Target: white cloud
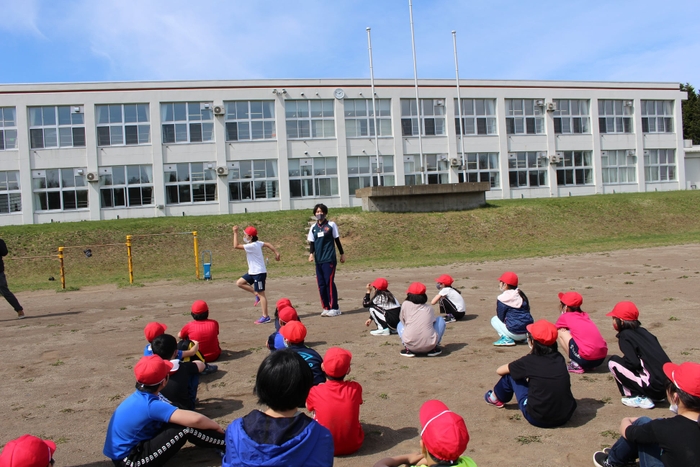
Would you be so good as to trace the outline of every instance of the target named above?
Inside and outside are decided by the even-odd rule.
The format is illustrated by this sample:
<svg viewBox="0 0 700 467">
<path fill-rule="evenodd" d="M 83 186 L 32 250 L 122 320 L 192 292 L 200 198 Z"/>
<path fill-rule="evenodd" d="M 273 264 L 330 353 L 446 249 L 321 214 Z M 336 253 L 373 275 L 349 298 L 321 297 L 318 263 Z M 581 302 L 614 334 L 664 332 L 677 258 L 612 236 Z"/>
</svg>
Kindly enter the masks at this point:
<svg viewBox="0 0 700 467">
<path fill-rule="evenodd" d="M 0 0 L 0 30 L 4 30 L 11 33 L 24 34 L 28 34 L 40 37 L 44 37 L 37 25 L 38 6 L 36 0 Z"/>
</svg>

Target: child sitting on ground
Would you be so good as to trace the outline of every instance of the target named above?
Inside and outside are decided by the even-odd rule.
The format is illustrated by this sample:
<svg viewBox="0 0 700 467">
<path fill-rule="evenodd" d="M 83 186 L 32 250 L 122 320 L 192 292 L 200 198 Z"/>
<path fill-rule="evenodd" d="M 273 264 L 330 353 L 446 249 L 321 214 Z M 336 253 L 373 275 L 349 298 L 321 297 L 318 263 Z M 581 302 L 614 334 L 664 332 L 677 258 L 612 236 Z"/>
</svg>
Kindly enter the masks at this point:
<svg viewBox="0 0 700 467">
<path fill-rule="evenodd" d="M 514 346 L 516 342 L 525 342 L 527 338 L 527 332 L 526 327 L 534 321 L 530 311 L 530 305 L 527 296 L 518 287 L 518 276 L 512 272 L 506 272 L 499 279 L 499 289 L 501 292 L 497 299 L 497 315 L 492 318 L 491 323 L 492 327 L 498 332 L 500 339 L 493 343 L 496 346 Z"/>
<path fill-rule="evenodd" d="M 327 381 L 311 388 L 305 405 L 309 411 L 314 413 L 314 419 L 330 430 L 334 443 L 334 456 L 353 454 L 361 447 L 364 439 L 364 433 L 359 420 L 360 406 L 363 402 L 361 385 L 353 381 L 344 381 L 345 376 L 349 374 L 352 355 L 349 351 L 338 347 L 331 347 L 326 352 L 323 359 L 322 368 L 326 375 Z"/>
<path fill-rule="evenodd" d="M 199 342 L 199 349 L 203 357 L 206 364 L 206 368 L 203 374 L 208 374 L 217 370 L 217 366 L 207 363 L 215 361 L 219 358 L 221 351 L 218 338 L 219 332 L 219 325 L 217 321 L 209 319 L 209 309 L 207 303 L 202 300 L 197 300 L 192 304 L 191 313 L 193 320 L 185 325 L 178 334 L 178 338 L 183 340 L 179 344 L 180 349 L 187 349 L 192 347 L 191 343 L 195 341 Z"/>
<path fill-rule="evenodd" d="M 205 363 L 198 360 L 194 360 L 187 362 L 179 362 L 178 370 L 170 374 L 168 385 L 160 393 L 169 400 L 172 404 L 181 409 L 190 410 L 194 410 L 196 401 L 199 381 L 199 374 L 205 370 Z M 154 354 L 159 356 L 165 360 L 177 360 L 177 353 L 180 352 L 177 348 L 177 342 L 174 336 L 167 334 L 162 334 L 153 340 L 152 346 Z"/>
<path fill-rule="evenodd" d="M 433 308 L 427 302 L 426 288 L 424 284 L 415 281 L 408 287 L 406 300 L 401 304 L 400 321 L 396 328 L 405 348 L 399 354 L 408 357 L 413 357 L 417 354 L 427 354 L 427 356 L 436 356 L 442 353 L 440 343 L 445 331 L 445 320 L 439 316 L 435 318 Z"/>
<path fill-rule="evenodd" d="M 463 418 L 457 414 L 449 410 L 445 404 L 438 400 L 429 400 L 423 404 L 420 410 L 420 420 L 422 428 L 420 434 L 420 452 L 392 457 L 385 458 L 375 463 L 373 467 L 397 467 L 402 465 L 417 466 L 441 466 L 476 467 L 475 462 L 470 458 L 462 455 L 467 447 L 469 436 L 466 425 Z"/>
<path fill-rule="evenodd" d="M 155 338 L 165 333 L 167 326 L 164 324 L 156 322 L 149 322 L 144 329 L 144 334 L 148 343 L 144 349 L 144 356 L 149 356 L 154 354 L 152 347 L 152 343 Z M 194 344 L 190 349 L 184 350 L 178 350 L 177 359 L 180 360 L 186 360 L 196 355 L 199 350 L 199 343 L 194 340 L 190 340 Z"/>
<path fill-rule="evenodd" d="M 388 289 L 388 283 L 386 279 L 382 278 L 377 278 L 371 283 L 367 285 L 366 293 L 363 299 L 363 307 L 369 308 L 370 317 L 365 321 L 365 326 L 370 326 L 373 320 L 377 326 L 377 330 L 371 330 L 369 334 L 379 336 L 387 336 L 396 331 L 400 318 L 400 305 L 398 301 Z"/>
<path fill-rule="evenodd" d="M 622 436 L 610 449 L 595 452 L 593 457 L 594 465 L 601 467 L 609 467 L 633 465 L 638 458 L 640 467 L 654 466 L 679 467 L 698 465 L 700 458 L 700 364 L 687 362 L 679 365 L 668 362 L 662 367 L 668 379 L 666 394 L 671 409 L 676 415 L 670 418 L 653 420 L 647 417 L 633 418 L 624 418 L 619 429 Z"/>
<path fill-rule="evenodd" d="M 613 318 L 613 328 L 618 332 L 617 336 L 623 356 L 611 356 L 608 362 L 608 366 L 616 382 L 622 397 L 621 401 L 625 406 L 649 409 L 654 407 L 653 400 L 665 400 L 665 391 L 666 377 L 663 371 L 663 365 L 670 360 L 655 336 L 642 327 L 639 321 L 639 311 L 634 303 L 627 301 L 617 303 L 612 311 L 605 315 Z"/>
<path fill-rule="evenodd" d="M 272 352 L 262 362 L 257 373 L 254 391 L 258 398 L 258 403 L 269 407 L 264 411 L 254 410 L 244 417 L 234 420 L 226 429 L 226 451 L 221 467 L 283 466 L 288 467 L 331 467 L 333 463 L 333 439 L 329 430 L 305 414 L 298 412 L 297 407 L 303 407 L 313 383 L 313 374 L 308 365 L 300 355 L 289 349 Z"/>
<path fill-rule="evenodd" d="M 54 463 L 53 455 L 56 450 L 56 444 L 50 440 L 46 440 L 27 434 L 16 439 L 9 441 L 4 447 L 0 456 L 0 467 L 53 467 Z"/>
<path fill-rule="evenodd" d="M 570 361 L 567 367 L 569 372 L 580 374 L 598 367 L 603 363 L 607 354 L 607 345 L 600 332 L 587 313 L 581 310 L 583 299 L 579 293 L 575 292 L 558 293 L 560 301 L 560 315 L 555 325 L 558 330 L 558 344 L 564 352 L 568 354 Z"/>
<path fill-rule="evenodd" d="M 279 333 L 279 329 L 291 321 L 300 321 L 296 310 L 290 305 L 282 305 L 276 312 L 276 326 L 279 325 L 278 330 L 270 335 L 266 343 L 267 347 L 271 352 L 285 348 L 283 335 Z"/>
<path fill-rule="evenodd" d="M 322 360 L 319 354 L 314 350 L 306 346 L 304 342 L 307 333 L 307 329 L 300 321 L 290 321 L 280 328 L 280 334 L 284 337 L 284 346 L 297 353 L 305 360 L 312 371 L 314 377 L 313 382 L 314 385 L 320 384 L 326 381 L 326 377 L 322 369 Z"/>
<path fill-rule="evenodd" d="M 466 310 L 465 303 L 460 291 L 452 287 L 454 280 L 451 276 L 444 274 L 436 279 L 436 285 L 439 292 L 431 301 L 431 305 L 439 304 L 440 314 L 445 313 L 445 322 L 448 323 L 461 320 L 465 316 Z"/>
<path fill-rule="evenodd" d="M 557 350 L 557 329 L 553 324 L 545 320 L 540 320 L 527 326 L 527 341 L 532 351 L 520 359 L 499 367 L 496 371 L 501 378 L 493 389 L 488 391 L 484 396 L 487 403 L 500 409 L 515 396 L 523 416 L 532 425 L 543 428 L 549 428 L 563 425 L 571 418 L 577 405 L 571 391 L 570 378 L 564 358 Z"/>
</svg>

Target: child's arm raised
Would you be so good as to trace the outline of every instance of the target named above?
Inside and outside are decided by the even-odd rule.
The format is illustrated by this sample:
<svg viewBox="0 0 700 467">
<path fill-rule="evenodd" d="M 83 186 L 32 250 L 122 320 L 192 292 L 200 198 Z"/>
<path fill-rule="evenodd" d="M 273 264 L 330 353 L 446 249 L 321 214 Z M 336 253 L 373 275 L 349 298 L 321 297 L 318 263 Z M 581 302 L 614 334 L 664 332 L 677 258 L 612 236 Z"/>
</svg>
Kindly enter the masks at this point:
<svg viewBox="0 0 700 467">
<path fill-rule="evenodd" d="M 236 249 L 244 249 L 244 246 L 239 243 L 238 238 L 238 233 L 239 227 L 236 225 L 232 227 L 233 233 L 233 248 Z"/>
<path fill-rule="evenodd" d="M 280 255 L 278 251 L 276 250 L 272 244 L 264 242 L 263 247 L 266 247 L 273 251 L 273 252 L 275 255 L 275 259 L 276 261 L 280 261 Z"/>
<path fill-rule="evenodd" d="M 375 463 L 373 467 L 398 467 L 402 465 L 421 465 L 426 463 L 423 454 L 419 452 L 415 453 L 384 458 Z"/>
</svg>

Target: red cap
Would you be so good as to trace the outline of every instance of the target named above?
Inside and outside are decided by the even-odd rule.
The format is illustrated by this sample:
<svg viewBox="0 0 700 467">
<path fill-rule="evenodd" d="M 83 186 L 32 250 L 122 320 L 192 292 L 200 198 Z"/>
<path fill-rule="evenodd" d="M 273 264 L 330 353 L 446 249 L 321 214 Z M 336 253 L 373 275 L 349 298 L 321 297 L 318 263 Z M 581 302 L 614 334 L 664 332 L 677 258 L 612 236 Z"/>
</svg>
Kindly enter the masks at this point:
<svg viewBox="0 0 700 467">
<path fill-rule="evenodd" d="M 582 296 L 576 292 L 572 291 L 567 293 L 559 292 L 558 296 L 561 302 L 570 307 L 580 307 L 583 301 Z"/>
<path fill-rule="evenodd" d="M 411 283 L 407 290 L 408 295 L 409 294 L 413 294 L 418 295 L 427 293 L 426 292 L 426 286 L 423 284 L 419 282 L 414 282 L 412 283 Z"/>
<path fill-rule="evenodd" d="M 636 306 L 633 302 L 628 301 L 624 301 L 616 304 L 612 311 L 605 315 L 611 317 L 616 317 L 622 320 L 627 321 L 633 321 L 638 320 L 639 312 Z"/>
<path fill-rule="evenodd" d="M 293 344 L 297 344 L 303 342 L 307 334 L 307 330 L 305 326 L 299 321 L 290 321 L 280 328 L 279 332 L 287 341 Z"/>
<path fill-rule="evenodd" d="M 454 280 L 450 275 L 444 274 L 443 274 L 435 280 L 435 282 L 440 283 L 441 283 L 447 286 L 451 286 L 454 281 Z"/>
<path fill-rule="evenodd" d="M 164 324 L 156 322 L 149 322 L 144 329 L 144 333 L 145 337 L 148 342 L 152 342 L 155 338 L 165 333 L 167 326 Z"/>
<path fill-rule="evenodd" d="M 331 347 L 326 352 L 323 358 L 323 368 L 325 373 L 329 376 L 336 378 L 342 378 L 348 373 L 350 366 L 352 355 L 349 351 L 338 347 Z"/>
<path fill-rule="evenodd" d="M 163 381 L 173 368 L 173 363 L 168 360 L 164 360 L 160 357 L 156 355 L 142 357 L 137 363 L 134 368 L 134 373 L 138 383 L 148 386 L 152 386 L 158 384 Z"/>
<path fill-rule="evenodd" d="M 252 226 L 249 226 L 244 229 L 245 234 L 252 237 L 253 236 L 257 236 L 257 230 L 256 228 Z"/>
<path fill-rule="evenodd" d="M 388 289 L 388 281 L 384 278 L 376 278 L 370 285 L 378 290 L 384 291 Z"/>
<path fill-rule="evenodd" d="M 291 301 L 287 298 L 280 298 L 276 303 L 276 307 L 278 311 L 284 306 L 292 306 L 292 305 Z"/>
<path fill-rule="evenodd" d="M 534 340 L 544 345 L 549 346 L 556 342 L 558 334 L 557 328 L 551 323 L 546 320 L 542 319 L 526 326 L 527 331 L 529 332 Z"/>
<path fill-rule="evenodd" d="M 0 456 L 0 467 L 47 467 L 51 460 L 56 449 L 56 445 L 53 441 L 41 439 L 32 435 L 26 434 L 18 438 L 10 441 L 6 444 Z"/>
<path fill-rule="evenodd" d="M 202 300 L 196 300 L 192 305 L 191 309 L 192 313 L 197 314 L 201 314 L 209 311 L 208 306 L 206 302 Z"/>
<path fill-rule="evenodd" d="M 293 307 L 289 306 L 284 306 L 278 310 L 278 316 L 280 320 L 286 323 L 293 321 L 299 321 L 298 315 L 296 311 Z"/>
<path fill-rule="evenodd" d="M 700 364 L 691 362 L 686 362 L 679 365 L 670 362 L 663 364 L 663 370 L 666 375 L 675 385 L 678 388 L 690 395 L 696 397 L 700 397 Z"/>
<path fill-rule="evenodd" d="M 511 272 L 505 272 L 500 276 L 499 281 L 511 286 L 516 287 L 518 286 L 518 277 L 515 273 Z"/>
<path fill-rule="evenodd" d="M 438 400 L 428 400 L 420 408 L 421 438 L 428 452 L 439 460 L 448 461 L 455 461 L 465 452 L 469 439 L 469 435 L 463 418 L 450 410 L 444 403 Z"/>
</svg>

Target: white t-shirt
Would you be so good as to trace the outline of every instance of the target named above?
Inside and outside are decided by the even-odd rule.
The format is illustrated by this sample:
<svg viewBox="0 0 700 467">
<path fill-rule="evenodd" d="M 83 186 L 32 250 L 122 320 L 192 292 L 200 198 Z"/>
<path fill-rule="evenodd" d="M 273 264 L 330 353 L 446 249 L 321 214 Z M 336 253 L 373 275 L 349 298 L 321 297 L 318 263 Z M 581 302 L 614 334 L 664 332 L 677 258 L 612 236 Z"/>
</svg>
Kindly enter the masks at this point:
<svg viewBox="0 0 700 467">
<path fill-rule="evenodd" d="M 266 268 L 265 261 L 262 250 L 265 242 L 259 241 L 248 243 L 249 244 L 243 244 L 244 250 L 246 251 L 248 266 L 248 274 L 253 275 L 264 273 L 266 273 Z"/>
<path fill-rule="evenodd" d="M 444 287 L 439 290 L 439 295 L 445 297 L 454 304 L 457 312 L 465 313 L 466 311 L 465 303 L 463 298 L 454 288 L 450 287 Z"/>
</svg>

